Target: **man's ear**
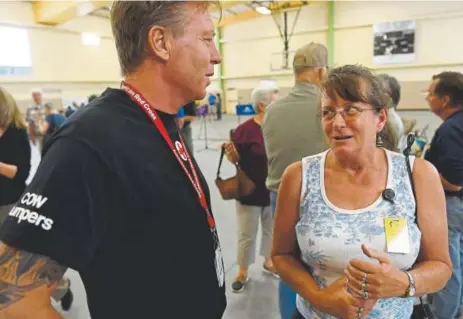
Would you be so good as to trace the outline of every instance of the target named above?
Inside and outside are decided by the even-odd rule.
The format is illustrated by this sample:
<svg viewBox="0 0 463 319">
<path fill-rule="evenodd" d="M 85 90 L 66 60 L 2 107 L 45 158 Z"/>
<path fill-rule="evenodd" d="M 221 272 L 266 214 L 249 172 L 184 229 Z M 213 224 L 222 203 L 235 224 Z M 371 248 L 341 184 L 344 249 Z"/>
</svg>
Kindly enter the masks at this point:
<svg viewBox="0 0 463 319">
<path fill-rule="evenodd" d="M 445 95 L 441 98 L 442 102 L 442 108 L 445 108 L 450 106 L 450 100 L 449 96 Z"/>
<path fill-rule="evenodd" d="M 158 26 L 153 26 L 148 33 L 148 43 L 151 53 L 157 58 L 163 61 L 167 61 L 170 57 L 171 53 L 171 44 L 172 38 L 169 32 L 164 27 Z"/>
</svg>

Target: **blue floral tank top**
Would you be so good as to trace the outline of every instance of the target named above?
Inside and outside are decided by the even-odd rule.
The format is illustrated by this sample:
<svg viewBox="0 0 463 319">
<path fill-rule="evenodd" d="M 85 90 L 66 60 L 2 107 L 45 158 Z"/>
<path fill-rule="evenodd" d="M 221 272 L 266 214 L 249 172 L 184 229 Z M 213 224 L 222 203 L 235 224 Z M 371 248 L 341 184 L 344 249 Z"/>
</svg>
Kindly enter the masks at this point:
<svg viewBox="0 0 463 319">
<path fill-rule="evenodd" d="M 365 243 L 369 247 L 377 250 L 386 252 L 386 242 L 384 230 L 384 217 L 399 217 L 407 219 L 409 235 L 410 249 L 410 254 L 388 253 L 391 260 L 395 266 L 402 270 L 407 270 L 413 265 L 418 255 L 420 247 L 421 234 L 415 222 L 415 203 L 404 155 L 385 150 L 388 164 L 387 187 L 395 191 L 394 203 L 384 200 L 381 195 L 372 205 L 361 209 L 349 210 L 339 208 L 330 202 L 325 193 L 324 178 L 324 168 L 327 151 L 317 155 L 307 157 L 302 160 L 303 170 L 299 221 L 296 226 L 297 239 L 301 252 L 301 258 L 319 287 L 325 288 L 337 279 L 341 277 L 350 260 L 355 258 L 368 260 L 361 250 L 361 244 Z M 410 319 L 414 302 L 414 298 L 390 298 L 378 300 L 375 306 L 368 316 L 369 319 Z M 334 318 L 315 309 L 308 301 L 297 295 L 297 308 L 305 319 L 319 318 L 328 319 Z M 410 157 L 410 161 L 413 168 L 414 157 Z"/>
</svg>

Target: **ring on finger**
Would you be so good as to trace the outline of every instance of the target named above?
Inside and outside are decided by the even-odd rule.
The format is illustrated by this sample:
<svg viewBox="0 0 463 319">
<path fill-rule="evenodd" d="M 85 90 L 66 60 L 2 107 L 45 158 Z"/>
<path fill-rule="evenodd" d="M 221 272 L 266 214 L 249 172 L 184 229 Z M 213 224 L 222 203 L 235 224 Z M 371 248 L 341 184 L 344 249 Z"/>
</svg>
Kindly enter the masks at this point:
<svg viewBox="0 0 463 319">
<path fill-rule="evenodd" d="M 362 317 L 364 309 L 362 306 L 361 309 L 360 307 L 357 315 L 357 319 L 360 319 Z"/>
<path fill-rule="evenodd" d="M 367 273 L 364 273 L 363 275 L 362 282 L 365 283 L 367 282 Z"/>
<path fill-rule="evenodd" d="M 366 284 L 366 282 L 362 282 L 361 287 L 361 291 L 363 291 L 361 292 L 366 291 L 367 282 Z"/>
<path fill-rule="evenodd" d="M 363 293 L 363 299 L 366 300 L 370 297 L 369 296 L 368 291 L 364 290 Z"/>
</svg>

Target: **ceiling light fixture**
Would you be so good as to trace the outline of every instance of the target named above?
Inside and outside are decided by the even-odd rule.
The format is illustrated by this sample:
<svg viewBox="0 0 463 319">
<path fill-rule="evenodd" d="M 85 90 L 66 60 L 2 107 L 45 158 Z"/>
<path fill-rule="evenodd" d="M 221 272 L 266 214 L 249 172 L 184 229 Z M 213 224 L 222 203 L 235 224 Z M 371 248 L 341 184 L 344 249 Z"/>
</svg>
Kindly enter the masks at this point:
<svg viewBox="0 0 463 319">
<path fill-rule="evenodd" d="M 271 10 L 266 7 L 262 6 L 258 6 L 260 7 L 256 7 L 256 11 L 260 13 L 260 14 L 267 15 L 271 14 Z"/>
</svg>

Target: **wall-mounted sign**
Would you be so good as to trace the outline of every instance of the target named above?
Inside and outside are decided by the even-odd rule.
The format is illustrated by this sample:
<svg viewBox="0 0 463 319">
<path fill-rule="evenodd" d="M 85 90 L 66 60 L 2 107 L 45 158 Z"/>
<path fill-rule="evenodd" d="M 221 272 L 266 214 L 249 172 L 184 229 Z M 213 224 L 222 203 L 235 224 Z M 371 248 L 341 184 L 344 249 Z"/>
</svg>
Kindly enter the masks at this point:
<svg viewBox="0 0 463 319">
<path fill-rule="evenodd" d="M 373 64 L 378 65 L 404 63 L 409 63 L 415 61 L 415 41 L 416 21 L 412 20 L 407 20 L 405 21 L 398 21 L 378 23 L 373 25 L 374 43 Z"/>
</svg>

